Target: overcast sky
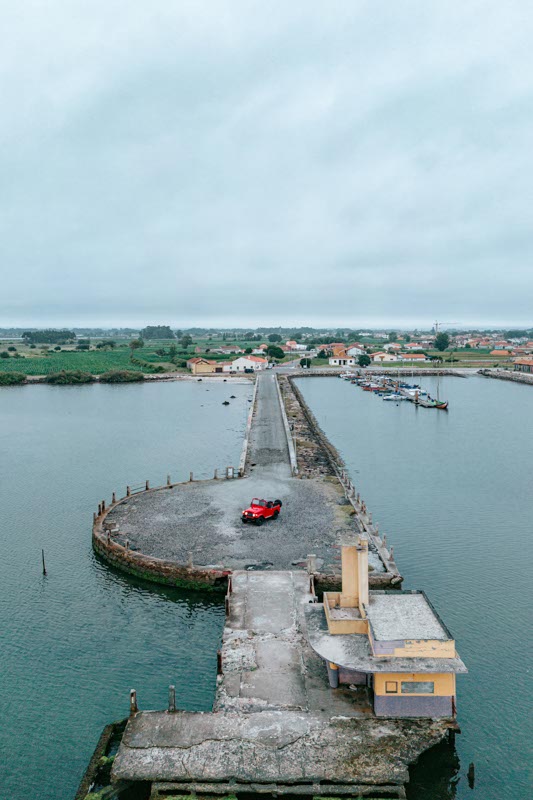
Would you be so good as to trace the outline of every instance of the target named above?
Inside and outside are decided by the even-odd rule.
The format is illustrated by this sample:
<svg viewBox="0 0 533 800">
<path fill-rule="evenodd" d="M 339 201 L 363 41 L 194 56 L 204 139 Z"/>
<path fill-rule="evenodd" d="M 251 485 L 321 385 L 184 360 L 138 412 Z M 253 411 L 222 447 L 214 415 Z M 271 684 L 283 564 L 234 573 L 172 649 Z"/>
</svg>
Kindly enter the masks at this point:
<svg viewBox="0 0 533 800">
<path fill-rule="evenodd" d="M 434 320 L 463 324 L 533 324 L 533 6 L 527 1 L 330 0 L 312 1 L 168 0 L 3 0 L 0 39 L 0 325 L 249 325 L 270 324 L 430 326 Z"/>
</svg>

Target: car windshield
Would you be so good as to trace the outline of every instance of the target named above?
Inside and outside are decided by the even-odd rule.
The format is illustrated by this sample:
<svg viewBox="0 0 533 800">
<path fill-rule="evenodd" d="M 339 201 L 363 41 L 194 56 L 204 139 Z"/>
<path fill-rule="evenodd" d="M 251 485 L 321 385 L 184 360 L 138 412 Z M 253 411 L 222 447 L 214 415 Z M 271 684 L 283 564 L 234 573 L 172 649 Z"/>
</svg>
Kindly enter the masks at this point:
<svg viewBox="0 0 533 800">
<path fill-rule="evenodd" d="M 254 498 L 252 501 L 252 505 L 255 506 L 260 506 L 265 507 L 266 505 L 266 501 L 263 499 Z"/>
</svg>

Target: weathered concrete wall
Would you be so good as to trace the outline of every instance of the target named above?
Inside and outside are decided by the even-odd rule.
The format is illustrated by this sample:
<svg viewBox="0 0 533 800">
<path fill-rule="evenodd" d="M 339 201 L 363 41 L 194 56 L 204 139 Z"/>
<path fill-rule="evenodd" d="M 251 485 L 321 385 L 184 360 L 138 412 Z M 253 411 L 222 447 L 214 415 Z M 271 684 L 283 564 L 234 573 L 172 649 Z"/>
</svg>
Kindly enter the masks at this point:
<svg viewBox="0 0 533 800">
<path fill-rule="evenodd" d="M 341 456 L 325 435 L 291 376 L 286 379 L 294 396 L 297 400 L 312 436 L 320 446 L 331 469 L 332 473 L 336 475 L 342 486 L 347 500 L 353 507 L 358 528 L 361 532 L 366 534 L 376 549 L 385 567 L 386 572 L 379 574 L 370 574 L 370 584 L 372 588 L 381 588 L 395 586 L 399 589 L 403 579 L 394 560 L 393 550 L 387 547 L 386 538 L 380 536 L 377 526 L 372 523 L 372 515 L 356 490 L 347 473 Z M 328 591 L 335 590 L 339 585 L 339 579 L 327 580 L 326 576 L 318 576 L 317 587 L 322 591 Z"/>
<path fill-rule="evenodd" d="M 298 465 L 295 446 L 288 420 L 284 402 L 280 390 L 279 380 L 276 378 L 275 382 L 284 428 L 287 440 L 291 470 L 292 475 L 295 476 L 298 474 Z"/>
<path fill-rule="evenodd" d="M 256 406 L 257 390 L 258 385 L 257 376 L 254 376 L 254 386 L 252 400 L 248 416 L 243 447 L 239 464 L 239 476 L 244 476 L 248 465 L 249 447 L 251 429 Z"/>
<path fill-rule="evenodd" d="M 453 698 L 443 696 L 389 695 L 391 696 L 374 695 L 374 709 L 376 716 L 400 718 L 426 717 L 437 718 L 449 718 L 453 716 Z"/>
</svg>

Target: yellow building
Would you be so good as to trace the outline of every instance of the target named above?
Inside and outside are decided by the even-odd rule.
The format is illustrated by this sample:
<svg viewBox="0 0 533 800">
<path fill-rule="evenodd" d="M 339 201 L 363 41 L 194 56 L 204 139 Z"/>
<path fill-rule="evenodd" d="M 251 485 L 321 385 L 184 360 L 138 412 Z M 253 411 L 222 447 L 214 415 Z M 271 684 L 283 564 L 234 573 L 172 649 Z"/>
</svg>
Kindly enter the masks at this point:
<svg viewBox="0 0 533 800">
<path fill-rule="evenodd" d="M 196 357 L 188 360 L 186 365 L 193 375 L 200 375 L 215 373 L 222 373 L 223 369 L 222 362 L 210 360 L 200 357 Z"/>
<path fill-rule="evenodd" d="M 403 717 L 454 717 L 456 712 L 456 675 L 468 671 L 456 652 L 454 640 L 422 591 L 368 591 L 368 542 L 360 537 L 358 544 L 342 546 L 342 591 L 324 593 L 324 603 L 310 605 L 307 611 L 307 624 L 310 646 L 325 660 L 331 687 L 335 689 L 343 684 L 368 686 L 373 698 L 374 713 L 378 716 Z"/>
</svg>

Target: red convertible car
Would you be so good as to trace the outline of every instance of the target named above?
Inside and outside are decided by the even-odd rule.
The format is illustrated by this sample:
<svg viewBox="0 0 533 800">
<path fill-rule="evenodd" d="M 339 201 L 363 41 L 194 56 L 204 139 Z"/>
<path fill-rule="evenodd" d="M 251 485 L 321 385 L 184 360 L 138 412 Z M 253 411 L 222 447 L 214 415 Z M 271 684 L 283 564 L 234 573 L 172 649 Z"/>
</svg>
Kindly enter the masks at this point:
<svg viewBox="0 0 533 800">
<path fill-rule="evenodd" d="M 271 501 L 257 498 L 253 498 L 249 507 L 242 512 L 242 523 L 253 522 L 258 525 L 262 525 L 266 519 L 276 519 L 279 515 L 281 509 L 282 503 L 279 499 Z"/>
</svg>

